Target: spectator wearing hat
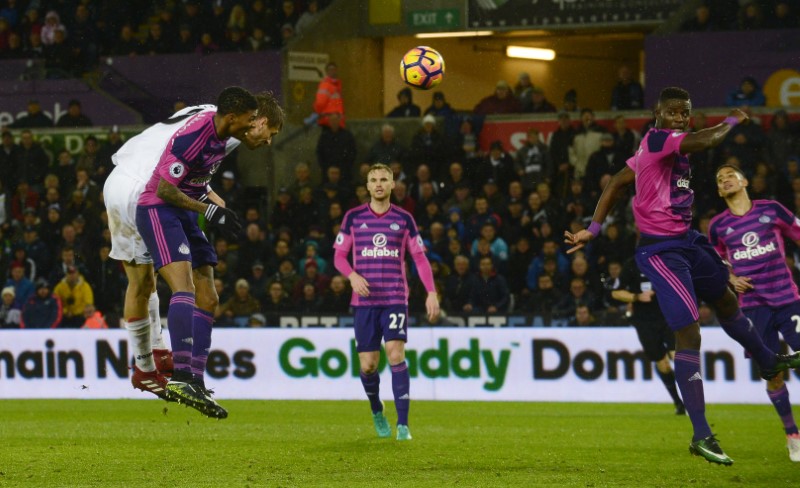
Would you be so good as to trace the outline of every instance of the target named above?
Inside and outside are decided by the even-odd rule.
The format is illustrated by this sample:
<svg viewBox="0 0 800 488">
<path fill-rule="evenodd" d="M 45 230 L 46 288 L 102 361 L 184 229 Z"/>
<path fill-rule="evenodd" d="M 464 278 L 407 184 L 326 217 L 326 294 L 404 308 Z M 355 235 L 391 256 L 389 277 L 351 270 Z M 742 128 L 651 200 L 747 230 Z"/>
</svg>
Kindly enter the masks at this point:
<svg viewBox="0 0 800 488">
<path fill-rule="evenodd" d="M 315 241 L 310 239 L 305 241 L 304 246 L 305 248 L 304 257 L 298 261 L 298 269 L 302 272 L 309 262 L 313 262 L 317 267 L 320 273 L 326 273 L 328 268 L 328 264 L 324 259 L 319 256 L 319 244 Z"/>
<path fill-rule="evenodd" d="M 247 326 L 253 328 L 259 328 L 267 326 L 267 319 L 263 313 L 257 313 L 250 316 Z"/>
<path fill-rule="evenodd" d="M 218 307 L 214 315 L 220 325 L 227 326 L 245 327 L 251 315 L 261 312 L 261 305 L 257 299 L 250 293 L 250 283 L 245 279 L 238 279 L 235 285 L 234 295 L 227 301 Z"/>
<path fill-rule="evenodd" d="M 555 106 L 546 99 L 543 88 L 539 87 L 534 87 L 531 91 L 531 103 L 528 111 L 532 113 L 554 113 L 557 111 Z"/>
<path fill-rule="evenodd" d="M 80 328 L 83 324 L 85 319 L 84 312 L 86 305 L 94 305 L 94 294 L 92 288 L 79 272 L 75 266 L 68 266 L 66 276 L 55 285 L 54 294 L 58 296 L 63 304 L 63 311 L 62 328 Z"/>
<path fill-rule="evenodd" d="M 496 85 L 494 93 L 482 99 L 473 109 L 474 114 L 479 115 L 509 114 L 522 112 L 522 107 L 519 101 L 514 97 L 509 85 L 505 80 L 499 80 Z"/>
<path fill-rule="evenodd" d="M 440 117 L 447 118 L 455 115 L 455 112 L 450 105 L 445 99 L 444 93 L 440 91 L 433 92 L 431 105 L 425 110 L 424 115 L 432 115 L 436 117 Z"/>
<path fill-rule="evenodd" d="M 53 127 L 53 122 L 52 118 L 43 112 L 40 104 L 37 99 L 29 99 L 27 106 L 27 112 L 8 127 L 20 129 L 43 128 L 49 128 Z"/>
<path fill-rule="evenodd" d="M 413 103 L 413 93 L 411 89 L 407 87 L 403 87 L 397 94 L 398 106 L 391 110 L 387 115 L 388 118 L 415 117 L 421 117 L 421 108 Z"/>
<path fill-rule="evenodd" d="M 422 118 L 422 127 L 414 134 L 410 147 L 410 154 L 406 170 L 410 174 L 415 173 L 419 165 L 425 164 L 432 168 L 438 168 L 445 164 L 447 159 L 446 149 L 443 137 L 436 126 L 436 120 L 434 116 L 429 114 Z"/>
<path fill-rule="evenodd" d="M 11 286 L 4 287 L 0 293 L 0 329 L 16 329 L 20 328 L 21 316 L 21 311 L 19 307 L 15 302 L 15 289 Z"/>
<path fill-rule="evenodd" d="M 266 297 L 266 285 L 268 281 L 268 276 L 265 270 L 265 264 L 260 260 L 253 262 L 249 272 L 244 275 L 250 285 L 251 294 L 260 302 L 264 301 Z"/>
<path fill-rule="evenodd" d="M 36 288 L 35 292 L 25 303 L 22 309 L 21 328 L 37 328 L 42 329 L 62 327 L 63 311 L 61 299 L 51 291 L 49 283 L 44 279 L 39 278 L 36 283 Z"/>
<path fill-rule="evenodd" d="M 313 286 L 315 290 L 314 296 L 318 298 L 323 296 L 330 283 L 330 278 L 325 274 L 321 272 L 316 260 L 311 259 L 301 260 L 303 264 L 301 268 L 302 275 L 295 285 L 292 291 L 291 296 L 292 301 L 297 302 L 303 299 L 304 295 L 304 287 L 309 284 Z"/>
<path fill-rule="evenodd" d="M 56 126 L 62 128 L 69 128 L 92 127 L 93 125 L 91 119 L 82 112 L 81 102 L 76 99 L 71 99 L 68 104 L 68 111 L 58 119 Z"/>
<path fill-rule="evenodd" d="M 10 276 L 5 283 L 3 287 L 13 287 L 15 294 L 15 305 L 21 309 L 29 297 L 33 294 L 35 290 L 33 282 L 25 276 L 25 268 L 24 263 L 17 261 L 13 261 L 10 265 Z"/>
<path fill-rule="evenodd" d="M 579 108 L 577 98 L 577 92 L 573 87 L 565 92 L 563 99 L 563 106 L 562 111 L 569 113 L 575 113 L 579 112 Z"/>
</svg>

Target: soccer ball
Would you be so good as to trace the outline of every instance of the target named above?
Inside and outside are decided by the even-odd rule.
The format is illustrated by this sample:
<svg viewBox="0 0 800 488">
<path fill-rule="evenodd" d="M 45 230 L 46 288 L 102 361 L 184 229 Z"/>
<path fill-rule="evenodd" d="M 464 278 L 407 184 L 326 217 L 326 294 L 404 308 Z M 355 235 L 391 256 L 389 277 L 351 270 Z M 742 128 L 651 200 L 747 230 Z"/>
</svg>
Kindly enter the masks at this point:
<svg viewBox="0 0 800 488">
<path fill-rule="evenodd" d="M 444 59 L 439 52 L 427 46 L 418 46 L 408 51 L 403 57 L 400 64 L 400 71 L 401 77 L 406 84 L 414 88 L 426 90 L 430 89 L 438 85 L 442 80 L 445 69 Z"/>
</svg>

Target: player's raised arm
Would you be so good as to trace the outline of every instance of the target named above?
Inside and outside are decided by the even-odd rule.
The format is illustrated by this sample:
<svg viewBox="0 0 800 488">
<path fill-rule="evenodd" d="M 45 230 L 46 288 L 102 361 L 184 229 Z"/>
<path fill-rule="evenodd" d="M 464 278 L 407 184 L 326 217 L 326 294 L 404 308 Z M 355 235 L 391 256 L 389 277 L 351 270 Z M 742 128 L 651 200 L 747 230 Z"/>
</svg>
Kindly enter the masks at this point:
<svg viewBox="0 0 800 488">
<path fill-rule="evenodd" d="M 739 109 L 733 109 L 724 121 L 714 126 L 695 132 L 687 134 L 680 144 L 680 153 L 684 154 L 702 151 L 716 146 L 722 142 L 733 126 L 748 121 L 749 117 L 744 112 Z"/>
<path fill-rule="evenodd" d="M 589 228 L 582 230 L 575 234 L 565 231 L 564 235 L 566 243 L 572 246 L 566 253 L 572 253 L 582 248 L 591 240 L 599 234 L 602 223 L 615 204 L 624 189 L 635 181 L 635 173 L 630 167 L 626 166 L 612 177 L 600 197 Z"/>
</svg>

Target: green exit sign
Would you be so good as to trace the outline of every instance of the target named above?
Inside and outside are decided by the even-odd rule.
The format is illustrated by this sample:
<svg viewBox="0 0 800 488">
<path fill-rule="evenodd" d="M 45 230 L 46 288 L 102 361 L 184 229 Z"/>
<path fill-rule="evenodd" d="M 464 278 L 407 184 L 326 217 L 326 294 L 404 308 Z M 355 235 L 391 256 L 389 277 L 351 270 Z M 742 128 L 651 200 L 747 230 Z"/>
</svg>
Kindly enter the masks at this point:
<svg viewBox="0 0 800 488">
<path fill-rule="evenodd" d="M 437 9 L 435 10 L 416 10 L 408 12 L 407 21 L 409 28 L 420 30 L 430 29 L 453 28 L 460 27 L 460 9 Z"/>
</svg>

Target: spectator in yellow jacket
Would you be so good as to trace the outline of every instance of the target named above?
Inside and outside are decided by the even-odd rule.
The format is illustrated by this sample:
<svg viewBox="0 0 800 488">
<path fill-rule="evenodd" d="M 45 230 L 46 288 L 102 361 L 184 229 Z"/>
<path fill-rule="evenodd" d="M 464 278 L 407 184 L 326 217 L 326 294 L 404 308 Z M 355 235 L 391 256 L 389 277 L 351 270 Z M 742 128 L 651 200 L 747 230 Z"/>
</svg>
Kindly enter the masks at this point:
<svg viewBox="0 0 800 488">
<path fill-rule="evenodd" d="M 80 328 L 85 322 L 84 312 L 86 305 L 94 305 L 94 297 L 92 288 L 78 272 L 75 266 L 68 266 L 66 275 L 55 287 L 54 294 L 59 297 L 63 305 L 63 316 L 61 328 Z"/>
</svg>

